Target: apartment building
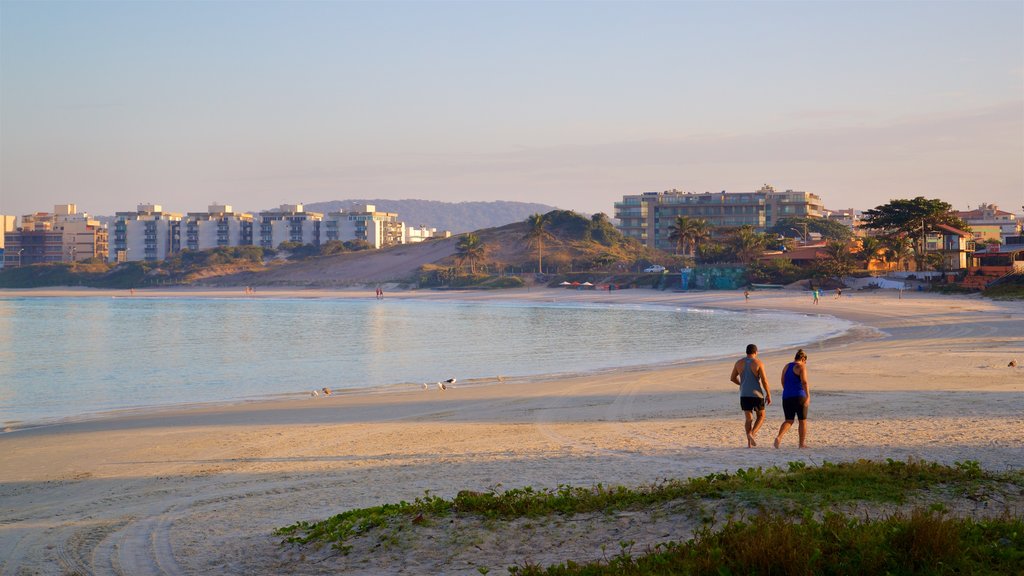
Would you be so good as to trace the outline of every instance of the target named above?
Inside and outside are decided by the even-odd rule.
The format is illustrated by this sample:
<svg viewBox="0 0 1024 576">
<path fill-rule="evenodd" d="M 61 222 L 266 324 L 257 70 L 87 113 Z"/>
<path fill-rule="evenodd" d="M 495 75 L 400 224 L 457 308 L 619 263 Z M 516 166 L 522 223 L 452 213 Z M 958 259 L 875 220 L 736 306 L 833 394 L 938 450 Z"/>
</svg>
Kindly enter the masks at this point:
<svg viewBox="0 0 1024 576">
<path fill-rule="evenodd" d="M 92 258 L 108 258 L 108 233 L 105 226 L 85 213 L 79 213 L 75 204 L 54 205 L 54 212 L 39 212 L 22 216 L 20 227 L 14 229 L 4 217 L 4 266 L 18 266 L 39 263 L 51 263 L 80 261 Z"/>
<path fill-rule="evenodd" d="M 6 233 L 15 231 L 16 220 L 16 216 L 4 215 L 0 214 L 0 268 L 3 268 L 5 257 Z"/>
<path fill-rule="evenodd" d="M 427 228 L 426 226 L 420 225 L 419 227 L 405 226 L 405 232 L 404 243 L 408 244 L 421 242 L 427 240 L 437 238 L 448 238 L 452 235 L 451 231 L 445 230 L 440 232 L 435 228 Z"/>
<path fill-rule="evenodd" d="M 183 225 L 184 233 L 183 248 L 196 251 L 222 247 L 252 245 L 253 241 L 253 215 L 245 213 L 234 213 L 232 205 L 210 204 L 206 212 L 191 212 L 186 215 Z"/>
<path fill-rule="evenodd" d="M 366 241 L 372 248 L 380 248 L 405 243 L 405 224 L 399 221 L 397 213 L 379 212 L 374 205 L 365 205 L 363 210 L 357 211 L 331 213 L 326 217 L 324 227 L 324 241 L 337 240 L 343 241 L 358 240 Z"/>
<path fill-rule="evenodd" d="M 670 228 L 678 216 L 704 219 L 714 228 L 750 225 L 759 230 L 770 228 L 780 219 L 790 217 L 824 217 L 824 207 L 820 197 L 811 193 L 789 190 L 778 192 L 769 184 L 754 192 L 691 193 L 674 189 L 662 192 L 650 192 L 623 196 L 623 201 L 615 203 L 615 217 L 619 223 L 617 227 L 625 235 L 639 240 L 648 246 L 666 250 L 674 249 L 673 242 L 669 240 Z"/>
<path fill-rule="evenodd" d="M 970 226 L 975 240 L 981 242 L 992 239 L 1004 243 L 1006 237 L 1020 235 L 1021 227 L 1016 215 L 1013 213 L 1001 210 L 995 204 L 983 203 L 973 210 L 954 212 Z"/>
<path fill-rule="evenodd" d="M 182 214 L 165 212 L 160 204 L 139 204 L 135 212 L 116 212 L 109 259 L 113 262 L 138 261 L 161 261 L 182 248 L 180 239 Z"/>
<path fill-rule="evenodd" d="M 321 228 L 323 217 L 322 213 L 306 212 L 302 204 L 281 204 L 277 210 L 260 212 L 253 226 L 252 237 L 252 243 L 265 248 L 275 248 L 285 242 L 297 242 L 303 244 L 319 245 L 321 241 Z"/>
<path fill-rule="evenodd" d="M 861 224 L 862 211 L 849 208 L 847 209 L 829 210 L 825 210 L 823 216 L 827 219 L 840 223 L 856 232 Z"/>
</svg>

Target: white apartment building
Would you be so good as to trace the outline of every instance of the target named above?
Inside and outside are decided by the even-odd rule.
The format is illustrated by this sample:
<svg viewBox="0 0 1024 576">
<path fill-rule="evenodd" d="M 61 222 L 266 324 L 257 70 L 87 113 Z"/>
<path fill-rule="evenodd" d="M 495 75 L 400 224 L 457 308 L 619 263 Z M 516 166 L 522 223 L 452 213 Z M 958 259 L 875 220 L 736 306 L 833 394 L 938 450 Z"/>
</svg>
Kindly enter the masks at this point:
<svg viewBox="0 0 1024 576">
<path fill-rule="evenodd" d="M 314 212 L 306 212 L 302 204 L 283 204 L 276 210 L 260 212 L 253 226 L 252 243 L 265 248 L 275 248 L 285 242 L 297 242 L 303 244 L 319 245 L 321 240 L 321 226 L 324 215 Z"/>
<path fill-rule="evenodd" d="M 406 226 L 404 243 L 408 244 L 421 242 L 427 240 L 435 238 L 446 238 L 451 237 L 451 232 L 446 230 L 438 232 L 436 228 L 428 228 L 425 226 L 421 225 L 417 227 Z"/>
<path fill-rule="evenodd" d="M 110 262 L 139 261 L 161 261 L 181 249 L 180 234 L 181 214 L 165 212 L 160 204 L 139 204 L 136 212 L 117 212 L 110 249 Z"/>
<path fill-rule="evenodd" d="M 182 248 L 195 251 L 204 250 L 220 247 L 251 245 L 253 241 L 253 215 L 245 213 L 235 213 L 232 206 L 214 203 L 208 206 L 207 212 L 193 212 L 187 213 L 183 226 Z"/>
<path fill-rule="evenodd" d="M 341 212 L 330 213 L 325 220 L 324 231 L 324 241 L 337 240 L 343 241 L 362 240 L 368 243 L 372 248 L 380 248 L 405 243 L 405 225 L 398 220 L 398 213 L 378 212 L 374 205 L 365 205 L 363 211 Z"/>
</svg>

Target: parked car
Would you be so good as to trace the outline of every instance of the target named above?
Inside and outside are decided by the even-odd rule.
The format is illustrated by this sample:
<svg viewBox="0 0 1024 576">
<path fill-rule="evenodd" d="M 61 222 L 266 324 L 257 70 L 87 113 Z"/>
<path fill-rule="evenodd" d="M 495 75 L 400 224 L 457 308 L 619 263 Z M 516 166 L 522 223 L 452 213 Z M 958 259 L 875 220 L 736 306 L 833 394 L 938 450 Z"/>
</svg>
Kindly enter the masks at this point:
<svg viewBox="0 0 1024 576">
<path fill-rule="evenodd" d="M 653 265 L 643 270 L 646 273 L 660 273 L 665 271 L 667 269 L 663 266 L 659 265 Z"/>
</svg>

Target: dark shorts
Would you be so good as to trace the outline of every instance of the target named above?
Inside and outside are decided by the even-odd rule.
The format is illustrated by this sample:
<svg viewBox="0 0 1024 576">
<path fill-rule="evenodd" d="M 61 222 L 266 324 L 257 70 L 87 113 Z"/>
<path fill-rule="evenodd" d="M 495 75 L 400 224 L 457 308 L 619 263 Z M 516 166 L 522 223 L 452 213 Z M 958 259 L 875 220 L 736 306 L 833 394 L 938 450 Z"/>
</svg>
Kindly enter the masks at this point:
<svg viewBox="0 0 1024 576">
<path fill-rule="evenodd" d="M 804 403 L 805 397 L 791 397 L 789 398 L 783 398 L 783 408 L 785 421 L 791 421 L 798 417 L 800 421 L 807 419 L 807 405 Z"/>
<path fill-rule="evenodd" d="M 741 396 L 740 401 L 741 409 L 744 411 L 763 411 L 765 408 L 765 402 L 763 398 L 755 397 L 745 397 Z"/>
</svg>

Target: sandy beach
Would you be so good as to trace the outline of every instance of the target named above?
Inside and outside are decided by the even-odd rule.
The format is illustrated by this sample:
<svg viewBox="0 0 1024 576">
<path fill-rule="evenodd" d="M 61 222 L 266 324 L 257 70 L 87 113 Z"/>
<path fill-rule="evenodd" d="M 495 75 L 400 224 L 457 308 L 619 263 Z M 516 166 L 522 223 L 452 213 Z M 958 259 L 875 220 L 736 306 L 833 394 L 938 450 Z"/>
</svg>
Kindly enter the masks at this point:
<svg viewBox="0 0 1024 576">
<path fill-rule="evenodd" d="M 556 561 L 551 555 L 532 557 L 530 548 L 511 541 L 490 549 L 485 543 L 471 559 L 456 547 L 406 550 L 386 563 L 364 563 L 322 554 L 308 557 L 282 546 L 271 531 L 299 520 L 318 520 L 345 510 L 416 498 L 426 491 L 448 498 L 460 490 L 605 484 L 636 485 L 746 467 L 805 462 L 916 458 L 946 463 L 973 460 L 990 469 L 1024 468 L 1024 302 L 994 302 L 975 297 L 955 297 L 885 291 L 826 297 L 814 307 L 808 294 L 786 291 L 753 293 L 748 303 L 739 292 L 679 293 L 629 289 L 610 293 L 537 289 L 491 292 L 386 291 L 388 298 L 541 300 L 659 304 L 831 314 L 860 324 L 846 337 L 806 345 L 812 396 L 810 450 L 797 450 L 795 429 L 779 451 L 770 446 L 782 418 L 781 402 L 771 406 L 756 449 L 747 449 L 736 388 L 727 378 L 742 350 L 722 351 L 726 357 L 646 370 L 622 370 L 564 379 L 422 391 L 342 393 L 327 397 L 132 413 L 0 434 L 0 574 L 332 574 L 477 574 L 473 562 L 496 569 L 522 561 Z M 372 291 L 278 290 L 258 290 L 257 297 L 373 297 Z M 0 292 L 0 296 L 124 296 L 124 291 L 34 290 Z M 242 290 L 138 290 L 135 295 L 243 297 Z M 795 350 L 761 350 L 774 388 L 781 370 Z M 601 551 L 564 548 L 569 557 L 601 557 Z"/>
</svg>

